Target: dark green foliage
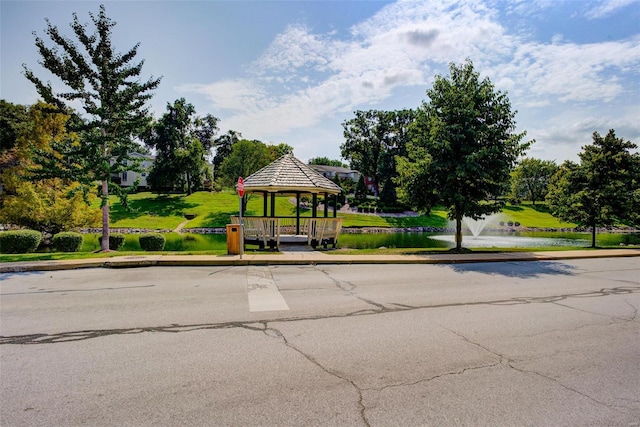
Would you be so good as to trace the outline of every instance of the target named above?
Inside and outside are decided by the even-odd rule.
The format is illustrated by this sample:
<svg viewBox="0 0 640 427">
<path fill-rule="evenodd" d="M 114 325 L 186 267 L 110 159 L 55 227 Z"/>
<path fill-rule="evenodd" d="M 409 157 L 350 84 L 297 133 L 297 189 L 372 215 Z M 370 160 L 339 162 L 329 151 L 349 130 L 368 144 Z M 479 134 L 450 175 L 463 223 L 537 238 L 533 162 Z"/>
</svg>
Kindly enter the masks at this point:
<svg viewBox="0 0 640 427">
<path fill-rule="evenodd" d="M 637 221 L 640 208 L 640 154 L 630 152 L 636 149 L 637 145 L 616 137 L 613 129 L 605 137 L 601 137 L 597 132 L 593 132 L 593 143 L 584 147 L 579 155 L 581 163 L 565 162 L 551 180 L 547 200 L 553 214 L 566 221 L 571 221 L 592 229 L 592 247 L 595 247 L 597 227 L 610 226 L 621 220 Z"/>
<path fill-rule="evenodd" d="M 313 158 L 309 159 L 308 164 L 311 165 L 322 165 L 338 167 L 347 167 L 346 163 L 345 165 L 341 160 L 334 160 L 330 159 L 327 157 L 315 157 L 317 158 Z"/>
<path fill-rule="evenodd" d="M 511 191 L 510 198 L 513 204 L 518 204 L 517 202 L 523 198 L 531 201 L 534 206 L 537 202 L 544 201 L 547 193 L 550 179 L 557 172 L 558 168 L 554 161 L 547 161 L 534 158 L 526 158 L 520 161 L 511 175 Z"/>
<path fill-rule="evenodd" d="M 166 240 L 162 234 L 158 233 L 146 233 L 139 236 L 139 243 L 141 248 L 146 251 L 162 251 L 164 248 Z"/>
<path fill-rule="evenodd" d="M 241 139 L 242 139 L 241 133 L 231 130 L 230 130 L 225 134 L 220 136 L 214 141 L 213 146 L 216 151 L 213 161 L 214 168 L 214 172 L 217 180 L 219 168 L 222 163 L 231 153 L 233 145 Z"/>
<path fill-rule="evenodd" d="M 254 140 L 241 140 L 233 144 L 230 155 L 223 161 L 216 173 L 216 179 L 226 187 L 230 187 L 234 186 L 239 176 L 245 178 L 275 160 L 268 146 L 260 141 Z"/>
<path fill-rule="evenodd" d="M 354 111 L 355 117 L 342 123 L 344 130 L 345 143 L 341 145 L 341 156 L 350 161 L 350 167 L 371 178 L 373 182 L 375 196 L 377 196 L 382 185 L 388 186 L 388 195 L 395 195 L 393 178 L 397 176 L 396 161 L 396 156 L 406 156 L 406 146 L 410 139 L 409 128 L 414 119 L 414 114 L 413 110 L 387 111 L 368 110 L 370 111 Z"/>
<path fill-rule="evenodd" d="M 2 99 L 0 102 L 0 155 L 1 153 L 12 148 L 16 145 L 16 141 L 22 129 L 26 126 L 28 119 L 27 107 L 23 105 L 13 104 Z"/>
<path fill-rule="evenodd" d="M 116 251 L 120 249 L 125 243 L 125 235 L 121 233 L 113 233 L 109 234 L 109 245 L 108 243 L 109 250 Z M 102 236 L 99 236 L 98 239 L 101 246 L 102 247 L 103 247 L 102 242 Z"/>
<path fill-rule="evenodd" d="M 82 234 L 74 232 L 61 232 L 54 235 L 52 241 L 53 244 L 57 251 L 66 252 L 75 252 L 79 251 L 82 246 L 83 242 L 83 238 Z"/>
<path fill-rule="evenodd" d="M 411 128 L 412 140 L 407 148 L 408 157 L 398 159 L 399 178 L 395 181 L 400 187 L 398 192 L 401 200 L 417 209 L 428 211 L 436 205 L 445 205 L 449 218 L 456 221 L 456 248 L 461 249 L 462 237 L 461 231 L 463 215 L 476 219 L 500 210 L 505 202 L 494 199 L 503 193 L 508 185 L 511 171 L 529 144 L 519 144 L 526 133 L 515 134 L 515 114 L 506 95 L 496 90 L 488 77 L 481 81 L 470 60 L 465 63 L 460 66 L 450 64 L 450 77 L 436 76 L 433 88 L 427 91 L 429 101 L 425 101 L 416 114 L 415 120 Z"/>
<path fill-rule="evenodd" d="M 33 230 L 18 230 L 16 231 L 6 231 L 0 233 L 0 253 L 26 253 L 35 251 L 38 247 L 42 239 L 42 235 L 40 232 Z"/>
<path fill-rule="evenodd" d="M 66 89 L 56 94 L 51 84 L 38 78 L 31 69 L 24 66 L 24 74 L 35 86 L 37 91 L 46 103 L 56 106 L 60 111 L 73 114 L 67 128 L 81 135 L 81 143 L 53 147 L 61 156 L 50 156 L 47 152 L 34 155 L 34 161 L 40 165 L 38 178 L 67 178 L 84 185 L 84 191 L 90 191 L 97 180 L 101 182 L 103 218 L 103 236 L 109 235 L 109 185 L 112 176 L 128 170 L 139 171 L 139 164 L 131 155 L 140 146 L 135 140 L 150 123 L 151 117 L 145 104 L 152 96 L 152 91 L 160 84 L 160 79 L 151 78 L 146 81 L 139 79 L 144 61 L 132 63 L 137 54 L 139 43 L 125 53 L 118 53 L 112 44 L 112 30 L 116 23 L 106 16 L 105 8 L 101 4 L 98 15 L 90 14 L 95 31 L 89 34 L 89 25 L 81 23 L 74 12 L 71 25 L 76 41 L 64 34 L 47 20 L 46 34 L 54 45 L 50 47 L 36 34 L 35 43 L 41 57 L 40 64 L 58 79 Z M 78 104 L 85 115 L 81 117 L 71 109 Z"/>
<path fill-rule="evenodd" d="M 293 147 L 285 143 L 281 143 L 276 145 L 268 145 L 271 154 L 271 158 L 274 160 L 278 159 L 283 156 L 289 154 L 293 155 L 293 151 L 294 151 Z"/>
<path fill-rule="evenodd" d="M 145 143 L 156 150 L 156 158 L 148 177 L 148 181 L 154 191 L 171 191 L 175 189 L 185 191 L 189 194 L 202 187 L 203 181 L 212 179 L 205 157 L 209 150 L 214 144 L 213 138 L 218 130 L 217 125 L 218 119 L 211 115 L 201 118 L 196 116 L 194 106 L 182 98 L 171 104 L 167 103 L 167 112 L 153 125 L 145 136 Z"/>
<path fill-rule="evenodd" d="M 355 201 L 356 203 L 360 203 L 366 200 L 367 196 L 369 193 L 365 182 L 364 175 L 360 175 L 359 179 L 357 183 L 354 191 Z"/>
<path fill-rule="evenodd" d="M 27 125 L 29 117 L 27 107 L 22 105 L 13 104 L 4 100 L 0 100 L 0 187 L 3 183 L 2 178 L 2 174 L 4 170 L 18 165 L 19 163 L 16 146 L 16 142 L 20 134 Z M 2 197 L 0 197 L 0 208 L 2 205 Z"/>
</svg>

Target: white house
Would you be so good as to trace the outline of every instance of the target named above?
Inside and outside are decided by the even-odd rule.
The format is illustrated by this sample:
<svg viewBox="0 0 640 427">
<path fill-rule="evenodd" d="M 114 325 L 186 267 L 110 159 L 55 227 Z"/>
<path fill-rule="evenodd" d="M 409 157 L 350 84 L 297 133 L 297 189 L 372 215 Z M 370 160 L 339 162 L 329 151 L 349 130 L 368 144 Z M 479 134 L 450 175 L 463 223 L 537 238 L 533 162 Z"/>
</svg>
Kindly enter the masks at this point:
<svg viewBox="0 0 640 427">
<path fill-rule="evenodd" d="M 358 171 L 342 167 L 331 166 L 325 165 L 307 165 L 312 169 L 329 179 L 333 180 L 336 175 L 342 180 L 349 178 L 356 182 L 359 180 L 360 174 Z"/>
<path fill-rule="evenodd" d="M 132 153 L 130 156 L 137 159 L 141 159 L 141 166 L 142 172 L 126 171 L 118 174 L 113 177 L 115 182 L 119 183 L 120 186 L 125 187 L 132 187 L 136 180 L 139 180 L 138 187 L 148 187 L 147 178 L 156 156 L 138 153 Z"/>
</svg>

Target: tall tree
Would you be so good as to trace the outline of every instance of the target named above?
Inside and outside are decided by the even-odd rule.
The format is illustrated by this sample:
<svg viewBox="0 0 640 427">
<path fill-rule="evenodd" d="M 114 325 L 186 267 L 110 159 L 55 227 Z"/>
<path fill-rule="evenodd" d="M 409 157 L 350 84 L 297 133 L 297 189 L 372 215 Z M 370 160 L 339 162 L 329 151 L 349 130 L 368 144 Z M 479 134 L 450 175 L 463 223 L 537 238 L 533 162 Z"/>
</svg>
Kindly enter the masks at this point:
<svg viewBox="0 0 640 427">
<path fill-rule="evenodd" d="M 217 118 L 209 115 L 204 118 L 197 117 L 194 106 L 182 98 L 177 100 L 172 104 L 167 103 L 167 112 L 151 126 L 150 131 L 145 136 L 145 144 L 156 149 L 156 158 L 148 179 L 152 189 L 156 190 L 180 188 L 189 194 L 201 185 L 203 176 L 209 172 L 207 166 L 206 159 L 207 147 L 211 146 L 217 127 Z"/>
<path fill-rule="evenodd" d="M 345 165 L 341 160 L 334 159 L 336 160 L 329 159 L 328 157 L 317 157 L 309 159 L 308 164 L 311 165 L 322 165 L 338 167 L 347 167 L 346 163 Z"/>
<path fill-rule="evenodd" d="M 220 165 L 219 172 L 216 176 L 222 186 L 229 187 L 234 186 L 239 176 L 245 178 L 268 164 L 274 160 L 271 152 L 266 144 L 256 140 L 241 140 L 232 145 L 232 150 L 229 156 Z"/>
<path fill-rule="evenodd" d="M 64 230 L 80 227 L 94 227 L 100 223 L 100 210 L 85 202 L 82 191 L 78 191 L 79 184 L 69 179 L 53 178 L 33 180 L 31 175 L 34 165 L 32 159 L 35 150 L 46 153 L 51 157 L 60 156 L 55 147 L 79 143 L 77 134 L 67 132 L 66 124 L 70 116 L 55 112 L 52 107 L 43 103 L 38 103 L 30 107 L 15 140 L 14 148 L 11 150 L 15 160 L 14 164 L 3 171 L 1 177 L 5 185 L 0 197 L 0 222 L 22 226 L 52 235 Z"/>
<path fill-rule="evenodd" d="M 4 181 L 2 177 L 4 171 L 9 168 L 19 165 L 15 147 L 18 136 L 28 122 L 28 116 L 27 107 L 23 105 L 13 104 L 2 99 L 0 102 L 0 195 L 3 193 Z"/>
<path fill-rule="evenodd" d="M 355 117 L 342 123 L 344 131 L 345 142 L 341 145 L 341 154 L 343 158 L 348 160 L 352 168 L 371 178 L 374 186 L 374 195 L 378 197 L 382 185 L 394 185 L 392 179 L 397 175 L 395 160 L 396 156 L 406 156 L 406 145 L 409 139 L 408 127 L 413 120 L 414 114 L 413 110 L 389 111 L 368 110 L 370 111 L 354 111 Z"/>
<path fill-rule="evenodd" d="M 213 160 L 214 172 L 217 175 L 220 166 L 224 160 L 226 158 L 231 154 L 232 148 L 235 143 L 242 139 L 242 134 L 233 130 L 229 130 L 227 133 L 220 136 L 214 141 L 213 146 L 216 152 Z"/>
<path fill-rule="evenodd" d="M 620 220 L 637 221 L 640 208 L 640 154 L 631 152 L 637 145 L 616 136 L 614 130 L 610 130 L 604 138 L 594 131 L 592 144 L 583 147 L 583 151 L 579 155 L 580 163 L 565 162 L 551 180 L 547 200 L 554 215 L 563 220 L 572 221 L 592 229 L 592 247 L 596 246 L 597 227 L 610 226 Z"/>
<path fill-rule="evenodd" d="M 101 184 L 102 212 L 102 251 L 109 251 L 109 187 L 112 175 L 135 168 L 136 161 L 130 155 L 139 145 L 135 139 L 150 122 L 150 117 L 146 103 L 152 96 L 152 92 L 161 81 L 152 77 L 145 81 L 139 79 L 144 61 L 133 63 L 139 44 L 124 53 L 117 52 L 112 45 L 112 30 L 116 23 L 106 16 L 105 8 L 102 4 L 97 15 L 89 14 L 96 30 L 91 34 L 87 33 L 88 25 L 82 24 L 74 12 L 71 26 L 77 42 L 63 34 L 47 20 L 46 32 L 54 46 L 48 47 L 44 40 L 35 34 L 35 43 L 41 57 L 40 64 L 60 80 L 68 88 L 66 92 L 55 93 L 50 83 L 44 83 L 24 64 L 24 74 L 35 86 L 40 96 L 48 103 L 56 106 L 62 111 L 69 111 L 70 103 L 79 103 L 85 115 L 81 118 L 73 116 L 69 123 L 72 129 L 81 134 L 81 143 L 70 147 L 58 158 L 37 155 L 37 161 L 42 165 L 41 176 L 70 177 L 88 189 L 98 180 Z"/>
<path fill-rule="evenodd" d="M 273 145 L 268 145 L 269 150 L 271 154 L 272 159 L 274 160 L 279 158 L 287 154 L 293 154 L 294 148 L 291 146 L 285 143 L 279 143 L 281 144 Z"/>
<path fill-rule="evenodd" d="M 531 201 L 534 206 L 539 201 L 544 201 L 548 191 L 549 182 L 552 176 L 557 172 L 558 168 L 554 161 L 544 160 L 533 158 L 524 158 L 517 165 L 511 176 L 511 193 L 514 198 L 520 198 L 522 194 L 526 199 Z"/>
<path fill-rule="evenodd" d="M 466 216 L 477 219 L 500 210 L 504 203 L 497 200 L 489 202 L 492 196 L 501 193 L 509 181 L 510 173 L 519 157 L 529 146 L 520 142 L 526 133 L 514 133 L 516 112 L 511 110 L 510 102 L 506 94 L 496 90 L 489 79 L 480 80 L 471 61 L 461 65 L 450 64 L 450 77 L 436 76 L 433 87 L 426 92 L 429 100 L 422 103 L 411 129 L 412 141 L 408 148 L 408 157 L 398 159 L 399 176 L 397 180 L 401 200 L 415 208 L 428 211 L 437 204 L 445 204 L 450 219 L 456 221 L 456 249 L 462 249 L 462 218 Z"/>
</svg>

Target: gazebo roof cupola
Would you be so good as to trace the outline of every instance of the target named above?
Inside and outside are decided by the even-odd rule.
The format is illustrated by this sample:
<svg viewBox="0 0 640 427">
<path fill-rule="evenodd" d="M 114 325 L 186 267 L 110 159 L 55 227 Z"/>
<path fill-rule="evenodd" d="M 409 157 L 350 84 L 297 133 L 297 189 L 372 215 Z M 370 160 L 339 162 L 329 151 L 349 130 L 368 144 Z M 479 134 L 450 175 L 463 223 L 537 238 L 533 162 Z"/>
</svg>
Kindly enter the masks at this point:
<svg viewBox="0 0 640 427">
<path fill-rule="evenodd" d="M 286 154 L 248 177 L 244 181 L 245 192 L 296 193 L 318 193 L 339 194 L 342 190 L 339 186 L 290 154 Z"/>
</svg>

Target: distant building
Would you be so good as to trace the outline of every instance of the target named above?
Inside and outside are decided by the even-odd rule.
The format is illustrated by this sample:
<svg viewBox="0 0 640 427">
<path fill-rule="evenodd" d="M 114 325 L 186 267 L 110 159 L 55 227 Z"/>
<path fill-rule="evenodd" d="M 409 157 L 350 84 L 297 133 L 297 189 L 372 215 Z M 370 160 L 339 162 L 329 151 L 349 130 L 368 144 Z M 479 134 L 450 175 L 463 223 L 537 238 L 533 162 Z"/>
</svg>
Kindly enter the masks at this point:
<svg viewBox="0 0 640 427">
<path fill-rule="evenodd" d="M 357 171 L 342 167 L 331 166 L 325 165 L 308 165 L 313 169 L 322 175 L 329 179 L 333 180 L 336 175 L 342 180 L 350 178 L 356 182 L 360 179 L 360 173 Z"/>
<path fill-rule="evenodd" d="M 146 154 L 137 153 L 133 153 L 129 155 L 134 158 L 141 159 L 141 172 L 127 171 L 112 176 L 113 181 L 123 187 L 132 187 L 137 179 L 138 181 L 138 187 L 148 188 L 147 177 L 155 160 L 155 156 Z"/>
</svg>

